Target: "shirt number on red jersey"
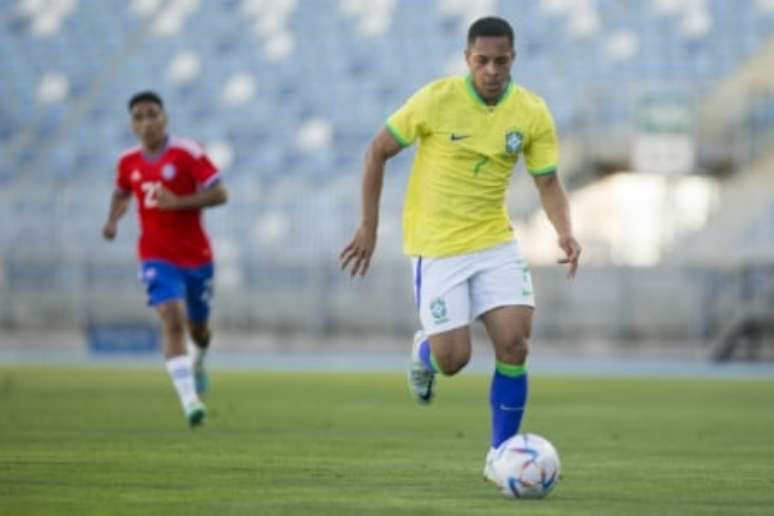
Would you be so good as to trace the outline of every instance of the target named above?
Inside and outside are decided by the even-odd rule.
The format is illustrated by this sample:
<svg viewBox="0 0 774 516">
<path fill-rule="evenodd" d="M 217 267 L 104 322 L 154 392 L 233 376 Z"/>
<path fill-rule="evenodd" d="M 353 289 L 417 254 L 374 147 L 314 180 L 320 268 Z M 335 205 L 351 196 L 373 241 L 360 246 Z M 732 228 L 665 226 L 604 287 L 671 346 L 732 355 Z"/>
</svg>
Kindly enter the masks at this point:
<svg viewBox="0 0 774 516">
<path fill-rule="evenodd" d="M 158 201 L 157 199 L 158 193 L 162 185 L 161 181 L 152 181 L 150 182 L 145 182 L 141 183 L 140 187 L 144 194 L 143 200 L 143 204 L 145 208 L 154 208 L 158 207 Z"/>
</svg>

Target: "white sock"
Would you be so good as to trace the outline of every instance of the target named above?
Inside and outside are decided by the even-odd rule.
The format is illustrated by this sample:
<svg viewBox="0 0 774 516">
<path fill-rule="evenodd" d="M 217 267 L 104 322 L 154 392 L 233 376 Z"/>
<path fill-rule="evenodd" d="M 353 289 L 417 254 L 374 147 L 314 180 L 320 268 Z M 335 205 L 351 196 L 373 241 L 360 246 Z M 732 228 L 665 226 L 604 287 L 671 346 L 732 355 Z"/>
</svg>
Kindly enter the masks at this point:
<svg viewBox="0 0 774 516">
<path fill-rule="evenodd" d="M 183 408 L 186 412 L 194 403 L 199 403 L 199 399 L 196 393 L 192 368 L 192 359 L 187 355 L 180 355 L 167 360 L 166 367 L 182 405 Z"/>
<path fill-rule="evenodd" d="M 205 356 L 208 348 L 202 348 L 198 347 L 195 343 L 189 341 L 188 346 L 189 354 L 193 357 L 192 359 L 193 367 L 196 369 L 203 367 Z"/>
</svg>

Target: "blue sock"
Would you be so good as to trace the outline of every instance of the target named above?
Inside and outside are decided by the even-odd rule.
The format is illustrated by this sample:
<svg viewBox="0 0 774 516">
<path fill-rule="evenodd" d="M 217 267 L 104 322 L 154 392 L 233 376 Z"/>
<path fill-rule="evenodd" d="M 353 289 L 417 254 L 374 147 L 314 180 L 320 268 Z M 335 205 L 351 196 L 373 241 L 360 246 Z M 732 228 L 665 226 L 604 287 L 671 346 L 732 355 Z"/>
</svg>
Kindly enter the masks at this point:
<svg viewBox="0 0 774 516">
<path fill-rule="evenodd" d="M 495 370 L 492 380 L 490 394 L 490 403 L 492 414 L 492 426 L 491 447 L 496 448 L 503 442 L 518 432 L 526 404 L 528 387 L 526 368 L 522 365 L 513 365 L 497 361 Z"/>
<path fill-rule="evenodd" d="M 427 369 L 436 373 L 440 371 L 435 360 L 432 354 L 429 338 L 425 338 L 419 345 L 419 355 L 420 359 Z"/>
</svg>

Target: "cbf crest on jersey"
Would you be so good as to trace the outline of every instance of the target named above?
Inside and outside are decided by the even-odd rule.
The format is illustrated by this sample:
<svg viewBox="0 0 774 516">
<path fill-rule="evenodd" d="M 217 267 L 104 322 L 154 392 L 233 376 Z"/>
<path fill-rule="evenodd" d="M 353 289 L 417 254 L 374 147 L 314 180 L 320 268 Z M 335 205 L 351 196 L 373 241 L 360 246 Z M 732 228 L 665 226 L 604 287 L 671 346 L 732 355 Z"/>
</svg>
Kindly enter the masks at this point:
<svg viewBox="0 0 774 516">
<path fill-rule="evenodd" d="M 169 163 L 163 166 L 162 170 L 161 175 L 163 179 L 170 180 L 174 178 L 176 174 L 176 170 L 173 164 Z"/>
<path fill-rule="evenodd" d="M 505 149 L 507 154 L 513 155 L 517 154 L 522 150 L 523 140 L 523 133 L 516 131 L 508 131 L 505 136 Z"/>
</svg>

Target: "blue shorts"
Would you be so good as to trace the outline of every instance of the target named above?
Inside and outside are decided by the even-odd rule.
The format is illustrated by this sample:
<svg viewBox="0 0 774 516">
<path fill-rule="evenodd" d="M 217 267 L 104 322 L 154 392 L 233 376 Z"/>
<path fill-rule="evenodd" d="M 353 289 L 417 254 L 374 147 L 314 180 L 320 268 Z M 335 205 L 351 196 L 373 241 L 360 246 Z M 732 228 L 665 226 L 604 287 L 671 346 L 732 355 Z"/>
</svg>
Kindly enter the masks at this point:
<svg viewBox="0 0 774 516">
<path fill-rule="evenodd" d="M 141 279 L 145 284 L 148 297 L 148 305 L 155 307 L 169 300 L 180 299 L 186 302 L 188 320 L 195 322 L 204 322 L 208 320 L 213 292 L 214 267 L 212 263 L 197 267 L 180 267 L 165 261 L 149 260 L 141 263 Z"/>
</svg>

